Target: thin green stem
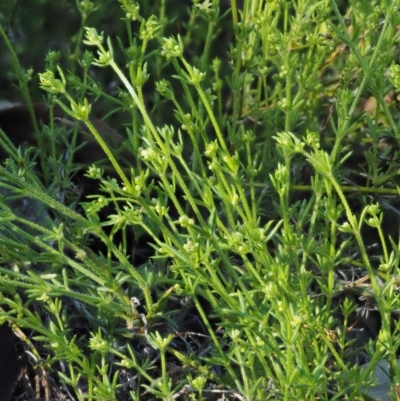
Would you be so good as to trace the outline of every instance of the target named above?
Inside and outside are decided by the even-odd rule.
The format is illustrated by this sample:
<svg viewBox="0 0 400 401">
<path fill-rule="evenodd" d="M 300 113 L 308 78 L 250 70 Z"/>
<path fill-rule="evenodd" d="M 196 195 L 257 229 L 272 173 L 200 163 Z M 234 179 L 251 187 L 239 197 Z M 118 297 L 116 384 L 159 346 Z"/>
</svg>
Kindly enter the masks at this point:
<svg viewBox="0 0 400 401">
<path fill-rule="evenodd" d="M 332 175 L 329 175 L 328 178 L 332 184 L 336 191 L 345 209 L 347 218 L 353 230 L 353 232 L 360 250 L 364 265 L 369 275 L 371 282 L 372 287 L 377 297 L 380 293 L 380 288 L 378 284 L 368 256 L 365 247 L 361 234 L 358 222 L 355 218 L 347 201 L 340 186 Z"/>
<path fill-rule="evenodd" d="M 13 66 L 15 70 L 18 81 L 18 85 L 25 102 L 25 104 L 28 110 L 32 124 L 36 139 L 37 139 L 39 147 L 42 150 L 39 155 L 43 172 L 44 174 L 45 180 L 47 183 L 48 173 L 48 169 L 44 168 L 46 160 L 45 159 L 45 154 L 44 150 L 45 148 L 42 135 L 39 128 L 28 86 L 28 82 L 27 77 L 25 72 L 21 66 L 17 55 L 8 37 L 1 24 L 0 25 L 0 36 L 2 36 L 8 50 L 10 54 Z"/>
</svg>

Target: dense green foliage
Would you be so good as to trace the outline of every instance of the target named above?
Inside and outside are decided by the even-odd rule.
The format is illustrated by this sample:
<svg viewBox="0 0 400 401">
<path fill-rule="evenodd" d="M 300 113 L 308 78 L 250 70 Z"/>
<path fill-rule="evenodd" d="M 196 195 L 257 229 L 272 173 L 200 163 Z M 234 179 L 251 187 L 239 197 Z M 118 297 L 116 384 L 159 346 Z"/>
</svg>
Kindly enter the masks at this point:
<svg viewBox="0 0 400 401">
<path fill-rule="evenodd" d="M 400 343 L 397 324 L 399 263 L 398 186 L 398 92 L 400 84 L 398 29 L 400 18 L 398 1 L 274 0 L 215 1 L 56 1 L 36 0 L 36 7 L 15 2 L 3 6 L 0 22 L 2 54 L 2 99 L 21 101 L 32 119 L 32 141 L 20 141 L 1 128 L 0 143 L 8 155 L 1 168 L 0 251 L 1 318 L 22 335 L 33 360 L 29 369 L 42 379 L 42 393 L 56 398 L 65 393 L 77 400 L 210 400 L 219 398 L 249 400 L 341 400 L 366 399 L 373 369 L 382 358 L 388 358 L 393 384 L 400 382 L 396 353 Z M 363 344 L 354 339 L 375 310 L 379 321 Z M 38 116 L 38 104 L 44 97 L 48 106 L 41 106 L 50 117 Z M 360 369 L 358 363 L 367 357 L 372 361 L 367 369 Z M 15 204 L 29 204 L 30 215 Z"/>
</svg>

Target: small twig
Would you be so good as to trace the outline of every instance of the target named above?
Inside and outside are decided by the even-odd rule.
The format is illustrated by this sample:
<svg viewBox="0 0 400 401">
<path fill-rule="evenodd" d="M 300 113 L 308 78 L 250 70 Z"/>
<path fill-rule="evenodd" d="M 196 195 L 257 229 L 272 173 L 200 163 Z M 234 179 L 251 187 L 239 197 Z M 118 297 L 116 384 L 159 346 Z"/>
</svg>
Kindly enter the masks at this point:
<svg viewBox="0 0 400 401">
<path fill-rule="evenodd" d="M 246 401 L 246 400 L 242 395 L 235 391 L 231 390 L 206 389 L 202 390 L 203 393 L 216 393 L 226 395 L 230 395 L 242 401 Z M 197 390 L 188 385 L 185 385 L 180 391 L 172 396 L 173 399 L 177 399 L 180 396 L 184 394 L 195 393 L 199 391 Z"/>
<path fill-rule="evenodd" d="M 50 401 L 50 388 L 47 376 L 47 372 L 42 362 L 39 354 L 34 346 L 26 335 L 19 328 L 13 321 L 9 321 L 10 326 L 13 330 L 16 335 L 20 338 L 28 345 L 31 350 L 29 354 L 35 358 L 40 369 L 41 373 L 41 379 L 43 386 L 45 394 L 45 401 Z M 37 398 L 40 398 L 40 390 L 36 381 L 36 388 Z M 35 381 L 39 379 L 39 375 L 35 376 Z M 37 394 L 39 390 L 39 395 Z"/>
<path fill-rule="evenodd" d="M 142 320 L 144 324 L 144 334 L 148 343 L 153 349 L 157 350 L 157 348 L 153 345 L 152 341 L 149 336 L 148 331 L 148 323 L 145 314 L 141 314 L 139 315 Z"/>
</svg>

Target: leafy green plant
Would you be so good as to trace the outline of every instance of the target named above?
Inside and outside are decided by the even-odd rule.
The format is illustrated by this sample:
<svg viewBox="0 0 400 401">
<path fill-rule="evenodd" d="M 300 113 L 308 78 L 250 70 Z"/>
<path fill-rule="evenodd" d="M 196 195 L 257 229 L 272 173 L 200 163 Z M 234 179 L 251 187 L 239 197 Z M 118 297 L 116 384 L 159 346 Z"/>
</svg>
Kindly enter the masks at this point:
<svg viewBox="0 0 400 401">
<path fill-rule="evenodd" d="M 398 309 L 398 232 L 385 233 L 385 218 L 398 209 L 375 197 L 397 194 L 397 112 L 395 100 L 398 87 L 397 44 L 398 7 L 396 2 L 275 1 L 245 0 L 241 6 L 232 0 L 229 8 L 221 1 L 194 1 L 187 11 L 181 32 L 167 1 L 162 1 L 157 16 L 146 2 L 120 1 L 127 34 L 116 39 L 86 25 L 90 13 L 106 13 L 100 4 L 85 1 L 77 4 L 83 20 L 67 64 L 56 51 L 48 51 L 46 70 L 38 75 L 40 86 L 48 95 L 49 127 L 33 124 L 40 153 L 35 155 L 2 132 L 0 142 L 9 155 L 0 171 L 1 205 L 1 317 L 24 339 L 47 397 L 66 392 L 75 400 L 211 399 L 215 396 L 244 400 L 291 399 L 369 399 L 368 386 L 373 384 L 372 372 L 381 359 L 388 358 L 394 391 L 400 377 L 396 360 L 398 325 L 392 314 Z M 26 76 L 4 28 L 0 32 L 10 52 L 17 81 L 33 122 L 36 118 Z M 378 334 L 362 345 L 348 336 L 371 313 L 369 303 L 375 304 L 380 316 Z M 81 130 L 92 136 L 85 152 L 95 143 L 105 156 L 94 164 L 78 163 L 74 157 L 84 144 L 77 140 Z M 98 110 L 106 110 L 101 117 L 114 121 L 125 140 L 117 149 L 109 139 L 113 131 L 93 119 Z M 15 201 L 31 202 L 41 219 L 33 219 L 15 209 Z M 383 131 L 395 141 L 382 152 L 380 145 Z M 371 362 L 361 370 L 356 360 L 367 353 Z M 80 183 L 92 190 L 81 199 L 77 194 Z M 110 70 L 117 90 L 106 88 Z M 372 111 L 364 104 L 375 101 Z M 53 122 L 63 120 L 61 129 Z"/>
</svg>

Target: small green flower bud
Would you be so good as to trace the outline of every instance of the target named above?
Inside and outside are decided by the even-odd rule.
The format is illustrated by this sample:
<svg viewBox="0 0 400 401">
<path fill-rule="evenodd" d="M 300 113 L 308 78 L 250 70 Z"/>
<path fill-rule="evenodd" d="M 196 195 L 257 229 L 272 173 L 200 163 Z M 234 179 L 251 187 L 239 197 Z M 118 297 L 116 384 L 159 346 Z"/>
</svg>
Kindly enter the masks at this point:
<svg viewBox="0 0 400 401">
<path fill-rule="evenodd" d="M 100 168 L 95 166 L 96 165 L 93 165 L 89 167 L 88 172 L 86 175 L 87 176 L 94 179 L 101 179 L 104 172 L 104 170 Z"/>
<path fill-rule="evenodd" d="M 161 95 L 170 100 L 174 98 L 174 94 L 172 86 L 169 82 L 164 79 L 163 80 L 156 82 L 156 89 Z"/>
<path fill-rule="evenodd" d="M 194 224 L 194 219 L 187 217 L 189 216 L 183 215 L 185 216 L 180 216 L 179 221 L 179 222 L 181 226 L 186 228 Z"/>
<path fill-rule="evenodd" d="M 178 37 L 178 41 L 174 38 L 173 37 L 167 38 L 163 38 L 163 39 L 164 45 L 163 43 L 161 54 L 169 60 L 175 58 L 179 58 L 183 56 L 183 44 L 181 39 L 179 35 Z"/>
<path fill-rule="evenodd" d="M 55 94 L 60 94 L 65 92 L 65 87 L 64 83 L 60 80 L 55 78 L 53 72 L 49 70 L 48 70 L 44 73 L 39 74 L 40 86 L 40 87 L 48 92 Z"/>
<path fill-rule="evenodd" d="M 83 121 L 87 121 L 91 110 L 91 105 L 89 104 L 87 99 L 85 98 L 83 102 L 84 103 L 80 102 L 77 104 L 75 103 L 71 103 L 71 109 L 73 112 L 75 117 L 79 120 Z"/>
<path fill-rule="evenodd" d="M 161 26 L 154 15 L 147 20 L 148 21 L 143 21 L 140 28 L 140 38 L 143 40 L 148 41 L 156 37 L 157 33 L 161 28 Z"/>
<path fill-rule="evenodd" d="M 83 41 L 86 45 L 91 46 L 100 46 L 104 40 L 103 33 L 99 34 L 98 34 L 96 29 L 94 28 L 85 27 L 86 33 L 86 40 Z"/>
<path fill-rule="evenodd" d="M 353 230 L 350 224 L 348 223 L 350 222 L 344 222 L 343 224 L 338 227 L 339 231 L 347 233 L 352 233 L 353 231 Z"/>
</svg>

